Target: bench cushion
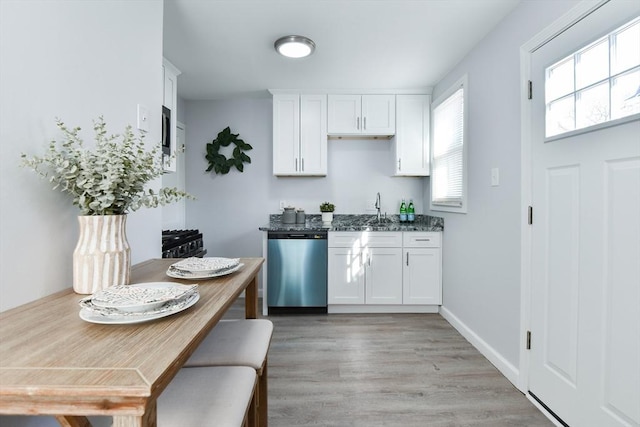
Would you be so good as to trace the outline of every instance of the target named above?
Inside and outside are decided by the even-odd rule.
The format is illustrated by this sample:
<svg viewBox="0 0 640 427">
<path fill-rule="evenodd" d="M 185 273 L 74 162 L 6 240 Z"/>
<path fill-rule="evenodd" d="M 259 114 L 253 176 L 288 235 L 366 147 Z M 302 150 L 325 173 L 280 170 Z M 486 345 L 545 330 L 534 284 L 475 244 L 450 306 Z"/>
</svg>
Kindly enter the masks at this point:
<svg viewBox="0 0 640 427">
<path fill-rule="evenodd" d="M 268 352 L 273 331 L 273 323 L 265 319 L 245 319 L 241 320 L 224 320 L 219 322 L 199 346 L 184 366 L 188 367 L 209 366 L 248 366 L 257 370 L 261 368 Z"/>
<path fill-rule="evenodd" d="M 188 369 L 181 369 L 176 376 L 158 398 L 157 407 L 157 427 L 200 427 L 210 425 L 225 427 L 239 427 L 243 425 L 244 418 L 250 403 L 256 381 L 256 373 L 254 369 L 247 367 L 207 367 Z"/>
</svg>

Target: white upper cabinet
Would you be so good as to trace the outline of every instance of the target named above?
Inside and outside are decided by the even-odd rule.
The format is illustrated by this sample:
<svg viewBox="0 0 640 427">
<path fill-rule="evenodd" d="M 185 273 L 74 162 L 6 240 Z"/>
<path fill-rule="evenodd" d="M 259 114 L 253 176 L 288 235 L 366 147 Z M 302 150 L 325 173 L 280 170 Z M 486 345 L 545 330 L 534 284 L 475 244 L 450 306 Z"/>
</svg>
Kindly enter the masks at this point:
<svg viewBox="0 0 640 427">
<path fill-rule="evenodd" d="M 300 135 L 300 98 L 298 94 L 293 95 L 273 95 L 273 171 L 274 175 L 278 175 L 297 174 L 298 170 Z"/>
<path fill-rule="evenodd" d="M 348 135 L 394 135 L 396 128 L 396 118 L 395 95 L 362 95 L 342 94 L 330 95 L 328 97 L 328 135 Z"/>
<path fill-rule="evenodd" d="M 333 134 L 348 135 L 361 133 L 361 95 L 328 95 L 328 133 Z"/>
<path fill-rule="evenodd" d="M 428 176 L 430 172 L 429 158 L 430 108 L 430 95 L 396 95 L 396 134 L 392 141 L 392 151 L 394 158 L 394 176 Z"/>
<path fill-rule="evenodd" d="M 327 106 L 326 95 L 273 94 L 273 175 L 290 176 L 324 176 L 327 172 Z"/>
<path fill-rule="evenodd" d="M 362 123 L 363 121 L 362 133 L 369 135 L 393 135 L 396 130 L 396 120 L 395 95 L 362 95 Z"/>
</svg>

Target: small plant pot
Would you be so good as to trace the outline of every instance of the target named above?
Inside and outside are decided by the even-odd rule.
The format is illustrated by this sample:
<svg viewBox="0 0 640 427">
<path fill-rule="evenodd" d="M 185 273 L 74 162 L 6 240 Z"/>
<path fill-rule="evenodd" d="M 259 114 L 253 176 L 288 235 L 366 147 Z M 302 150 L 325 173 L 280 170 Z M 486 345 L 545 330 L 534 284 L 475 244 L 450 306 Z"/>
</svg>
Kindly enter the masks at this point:
<svg viewBox="0 0 640 427">
<path fill-rule="evenodd" d="M 323 223 L 331 223 L 333 219 L 333 212 L 322 212 L 321 214 Z"/>
</svg>

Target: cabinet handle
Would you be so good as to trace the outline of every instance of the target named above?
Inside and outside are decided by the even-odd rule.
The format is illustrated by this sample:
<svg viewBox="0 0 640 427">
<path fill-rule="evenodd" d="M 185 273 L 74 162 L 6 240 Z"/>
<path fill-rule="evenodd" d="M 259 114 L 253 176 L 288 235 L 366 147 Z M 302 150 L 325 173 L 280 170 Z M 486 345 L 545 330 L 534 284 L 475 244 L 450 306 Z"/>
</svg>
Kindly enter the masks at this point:
<svg viewBox="0 0 640 427">
<path fill-rule="evenodd" d="M 424 242 L 429 242 L 430 240 L 430 238 L 417 238 L 414 240 Z"/>
<path fill-rule="evenodd" d="M 357 130 L 360 130 L 360 117 L 357 117 Z"/>
<path fill-rule="evenodd" d="M 366 130 L 366 115 L 363 119 L 363 130 Z"/>
<path fill-rule="evenodd" d="M 409 266 L 409 252 L 407 252 L 406 255 L 406 265 Z"/>
<path fill-rule="evenodd" d="M 398 170 L 401 171 L 401 160 L 399 157 L 398 162 Z"/>
<path fill-rule="evenodd" d="M 304 171 L 304 158 L 301 158 L 301 171 L 305 172 Z"/>
<path fill-rule="evenodd" d="M 295 162 L 295 170 L 297 173 L 298 169 L 298 160 L 296 157 Z"/>
</svg>

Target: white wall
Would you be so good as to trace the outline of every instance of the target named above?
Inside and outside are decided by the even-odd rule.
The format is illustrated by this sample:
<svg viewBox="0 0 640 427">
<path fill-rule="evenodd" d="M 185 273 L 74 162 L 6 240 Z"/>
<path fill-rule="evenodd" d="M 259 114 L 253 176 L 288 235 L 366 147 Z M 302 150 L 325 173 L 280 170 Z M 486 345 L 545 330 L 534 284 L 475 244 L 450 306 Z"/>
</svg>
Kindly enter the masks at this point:
<svg viewBox="0 0 640 427">
<path fill-rule="evenodd" d="M 150 110 L 152 123 L 147 142 L 159 141 L 162 97 L 162 2 L 151 0 L 129 2 L 106 0 L 99 1 L 1 0 L 0 5 L 0 184 L 0 312 L 70 286 L 72 282 L 72 254 L 77 238 L 77 210 L 62 193 L 52 191 L 46 181 L 41 181 L 34 172 L 19 167 L 20 153 L 42 154 L 47 142 L 58 135 L 54 119 L 60 116 L 68 125 L 81 125 L 86 142 L 92 139 L 92 119 L 103 115 L 111 132 L 121 132 L 126 124 L 135 124 L 137 103 L 145 104 Z M 161 211 L 157 209 L 137 211 L 128 217 L 128 234 L 134 263 L 160 255 Z M 53 419 L 44 417 L 0 417 L 2 426 L 58 425 Z"/>
<path fill-rule="evenodd" d="M 401 197 L 414 198 L 417 213 L 422 213 L 423 178 L 391 177 L 390 140 L 329 140 L 328 145 L 328 175 L 324 177 L 275 177 L 272 173 L 272 98 L 217 101 L 186 101 L 187 172 L 185 188 L 199 200 L 187 202 L 187 228 L 197 228 L 202 232 L 209 256 L 262 256 L 262 234 L 257 228 L 268 223 L 268 214 L 279 212 L 279 201 L 284 200 L 310 214 L 319 214 L 319 204 L 326 200 L 336 203 L 336 214 L 364 214 L 366 200 L 374 200 L 377 192 L 381 192 L 382 212 L 397 213 Z M 204 157 L 206 143 L 211 142 L 227 126 L 254 148 L 246 153 L 252 158 L 252 164 L 246 164 L 242 174 L 233 168 L 229 174 L 217 175 L 204 172 L 208 165 Z"/>
<path fill-rule="evenodd" d="M 32 171 L 18 167 L 21 153 L 42 154 L 48 141 L 59 136 L 54 119 L 59 117 L 68 124 L 81 126 L 87 143 L 93 138 L 92 120 L 102 114 L 111 132 L 120 133 L 126 124 L 135 125 L 137 103 L 145 104 L 150 110 L 152 123 L 147 142 L 159 141 L 162 94 L 162 2 L 151 0 L 128 2 L 106 0 L 98 2 L 1 0 L 0 5 L 0 91 L 2 95 L 0 99 L 0 190 L 0 312 L 71 285 L 72 254 L 77 238 L 77 210 L 63 193 L 52 191 L 48 183 L 39 179 Z M 134 263 L 160 255 L 160 209 L 139 211 L 128 216 L 128 234 Z"/>
<path fill-rule="evenodd" d="M 577 3 L 577 1 L 524 1 L 483 40 L 434 88 L 434 100 L 464 74 L 469 76 L 466 101 L 469 105 L 468 150 L 468 214 L 454 214 L 435 211 L 431 213 L 446 218 L 443 246 L 443 311 L 462 326 L 468 337 L 473 336 L 491 352 L 503 365 L 498 367 L 514 382 L 519 361 L 520 293 L 520 239 L 521 211 L 520 106 L 523 85 L 520 79 L 520 46 Z M 500 183 L 499 187 L 491 187 L 490 170 L 495 167 L 499 168 Z M 426 190 L 425 201 L 430 196 Z"/>
</svg>

